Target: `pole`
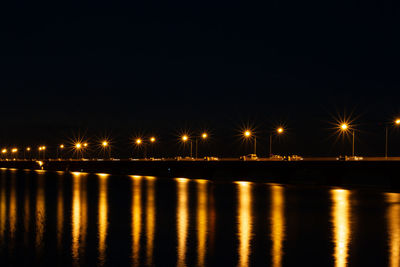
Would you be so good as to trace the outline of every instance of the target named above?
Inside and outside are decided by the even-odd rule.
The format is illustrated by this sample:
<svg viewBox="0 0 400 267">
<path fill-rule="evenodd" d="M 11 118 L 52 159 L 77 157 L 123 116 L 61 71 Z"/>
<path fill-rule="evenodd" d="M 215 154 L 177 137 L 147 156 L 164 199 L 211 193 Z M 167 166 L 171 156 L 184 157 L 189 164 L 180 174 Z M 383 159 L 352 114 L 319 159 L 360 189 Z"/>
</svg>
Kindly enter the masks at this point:
<svg viewBox="0 0 400 267">
<path fill-rule="evenodd" d="M 352 136 L 352 155 L 354 158 L 354 152 L 355 148 L 354 150 L 355 145 L 354 147 L 355 136 L 355 132 L 353 129 Z"/>
<path fill-rule="evenodd" d="M 269 157 L 272 157 L 272 134 L 270 134 L 270 138 L 269 142 L 270 140 L 269 145 Z"/>
<path fill-rule="evenodd" d="M 386 125 L 385 130 L 385 158 L 387 161 L 388 153 L 388 128 Z"/>
<path fill-rule="evenodd" d="M 254 153 L 256 156 L 256 138 L 254 135 Z"/>
<path fill-rule="evenodd" d="M 198 156 L 198 140 L 196 137 L 195 142 L 195 157 L 197 160 Z"/>
<path fill-rule="evenodd" d="M 192 141 L 190 141 L 190 156 L 192 159 Z"/>
</svg>

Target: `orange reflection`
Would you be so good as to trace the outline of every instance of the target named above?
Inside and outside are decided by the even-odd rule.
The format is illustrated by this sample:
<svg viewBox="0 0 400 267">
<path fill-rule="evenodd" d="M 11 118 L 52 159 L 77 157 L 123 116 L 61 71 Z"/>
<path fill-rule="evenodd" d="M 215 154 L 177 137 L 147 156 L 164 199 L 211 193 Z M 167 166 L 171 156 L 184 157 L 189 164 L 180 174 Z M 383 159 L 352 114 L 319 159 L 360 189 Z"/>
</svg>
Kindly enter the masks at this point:
<svg viewBox="0 0 400 267">
<path fill-rule="evenodd" d="M 99 195 L 98 218 L 98 226 L 99 246 L 98 244 L 99 252 L 99 262 L 102 267 L 105 263 L 106 257 L 106 242 L 108 223 L 108 213 L 107 190 L 107 182 L 108 174 L 98 174 L 99 178 Z"/>
<path fill-rule="evenodd" d="M 348 260 L 348 252 L 350 240 L 350 191 L 342 189 L 332 189 L 331 192 L 332 201 L 333 201 L 332 215 L 333 231 L 334 251 L 335 267 L 342 267 L 347 266 Z"/>
<path fill-rule="evenodd" d="M 285 207 L 284 196 L 284 187 L 277 185 L 273 185 L 271 188 L 271 212 L 270 216 L 271 220 L 271 229 L 272 251 L 272 266 L 277 267 L 282 266 L 283 246 L 283 242 L 285 238 L 285 218 L 284 211 Z"/>
<path fill-rule="evenodd" d="M 142 176 L 132 176 L 133 181 L 132 196 L 132 252 L 133 266 L 140 266 L 140 245 L 141 229 L 142 223 L 141 219 L 142 217 L 141 196 L 142 192 L 141 190 Z"/>
<path fill-rule="evenodd" d="M 12 172 L 11 175 L 10 193 L 9 208 L 9 219 L 10 247 L 12 248 L 14 245 L 15 234 L 16 230 L 17 216 L 17 207 L 16 186 L 16 181 L 15 172 Z"/>
<path fill-rule="evenodd" d="M 38 176 L 37 184 L 36 201 L 36 216 L 35 214 L 36 236 L 35 241 L 36 247 L 39 253 L 41 253 L 44 244 L 43 243 L 43 236 L 45 229 L 46 214 L 45 205 L 45 199 L 44 182 L 44 178 L 42 173 L 39 173 Z"/>
<path fill-rule="evenodd" d="M 57 243 L 59 251 L 61 252 L 62 248 L 62 240 L 63 230 L 64 212 L 63 193 L 63 182 L 61 174 L 58 178 L 59 180 L 58 186 L 57 201 Z"/>
<path fill-rule="evenodd" d="M 238 266 L 249 266 L 250 246 L 252 235 L 252 223 L 251 194 L 251 182 L 237 182 L 238 192 L 238 202 L 239 200 L 237 220 L 238 225 L 238 229 L 239 249 L 238 247 L 239 261 Z"/>
<path fill-rule="evenodd" d="M 186 266 L 186 250 L 187 232 L 189 219 L 188 214 L 188 183 L 189 179 L 181 178 L 177 178 L 177 210 L 176 216 L 177 222 L 177 240 L 178 244 L 177 249 L 177 266 Z"/>
<path fill-rule="evenodd" d="M 73 182 L 72 211 L 71 215 L 72 239 L 72 256 L 74 265 L 79 265 L 80 253 L 81 255 L 85 246 L 86 233 L 87 221 L 87 213 L 86 184 L 86 180 L 83 174 L 79 173 L 72 173 Z"/>
<path fill-rule="evenodd" d="M 7 210 L 6 195 L 6 182 L 4 177 L 2 177 L 1 184 L 0 204 L 0 238 L 3 244 L 4 240 L 4 238 L 6 223 L 6 214 Z"/>
<path fill-rule="evenodd" d="M 28 237 L 29 232 L 30 216 L 30 191 L 29 187 L 28 180 L 25 181 L 24 200 L 24 244 L 27 245 L 29 236 Z"/>
<path fill-rule="evenodd" d="M 400 267 L 400 193 L 385 193 L 386 200 L 389 205 L 387 212 L 388 227 L 389 243 L 389 267 Z"/>
<path fill-rule="evenodd" d="M 152 177 L 146 177 L 147 183 L 147 188 L 146 211 L 146 235 L 147 239 L 146 248 L 146 265 L 148 266 L 152 266 L 153 264 L 152 260 L 153 260 L 154 239 L 155 227 L 155 218 L 156 214 L 155 203 L 155 187 L 154 189 L 155 179 Z"/>
<path fill-rule="evenodd" d="M 208 185 L 206 180 L 196 180 L 197 184 L 197 240 L 198 244 L 197 248 L 198 260 L 198 266 L 205 266 L 205 260 L 207 243 L 208 221 L 207 215 L 208 211 L 207 187 Z"/>
</svg>

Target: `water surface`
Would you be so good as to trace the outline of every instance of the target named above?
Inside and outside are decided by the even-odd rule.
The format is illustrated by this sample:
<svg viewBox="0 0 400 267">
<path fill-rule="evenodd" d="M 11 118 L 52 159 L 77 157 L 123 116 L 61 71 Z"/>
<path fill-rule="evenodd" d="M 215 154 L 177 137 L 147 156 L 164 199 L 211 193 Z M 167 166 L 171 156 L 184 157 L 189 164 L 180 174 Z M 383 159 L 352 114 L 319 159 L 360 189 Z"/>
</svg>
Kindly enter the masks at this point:
<svg viewBox="0 0 400 267">
<path fill-rule="evenodd" d="M 104 174 L 73 173 L 0 169 L 0 259 L 3 266 L 245 266 L 400 266 L 400 194 L 370 189 L 354 189 L 258 183 L 247 182 L 237 176 L 237 182 L 215 182 L 204 179 L 198 180 L 183 178 L 172 179 L 138 176 L 116 176 Z"/>
</svg>

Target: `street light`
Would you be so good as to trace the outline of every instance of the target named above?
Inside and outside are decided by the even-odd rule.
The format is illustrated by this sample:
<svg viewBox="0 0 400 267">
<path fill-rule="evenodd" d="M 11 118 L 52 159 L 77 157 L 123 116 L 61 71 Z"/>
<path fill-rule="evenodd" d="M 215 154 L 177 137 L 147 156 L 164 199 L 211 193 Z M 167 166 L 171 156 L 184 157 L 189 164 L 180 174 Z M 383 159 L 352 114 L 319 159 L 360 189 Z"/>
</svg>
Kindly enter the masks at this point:
<svg viewBox="0 0 400 267">
<path fill-rule="evenodd" d="M 195 143 L 195 157 L 197 160 L 198 156 L 198 139 L 196 136 Z M 200 136 L 203 141 L 204 141 L 208 138 L 208 134 L 205 132 L 203 132 Z"/>
<path fill-rule="evenodd" d="M 64 148 L 64 144 L 60 144 L 58 148 L 57 149 L 57 159 L 59 156 L 59 148 L 61 150 L 60 153 L 60 158 L 62 158 L 62 152 Z"/>
<path fill-rule="evenodd" d="M 388 157 L 388 126 L 386 123 L 385 130 L 385 159 L 389 158 Z M 394 126 L 400 126 L 400 118 L 398 118 L 394 120 Z"/>
<path fill-rule="evenodd" d="M 272 156 L 272 141 L 273 133 L 275 132 L 271 132 L 270 135 L 269 150 L 269 154 L 271 158 Z M 278 127 L 276 130 L 276 134 L 279 135 L 284 133 L 284 128 L 282 127 Z"/>
<path fill-rule="evenodd" d="M 339 130 L 344 133 L 351 131 L 352 137 L 352 155 L 354 158 L 355 152 L 355 131 L 352 127 L 351 125 L 346 122 L 342 122 L 339 126 Z"/>
<path fill-rule="evenodd" d="M 109 146 L 109 142 L 107 140 L 103 140 L 101 144 L 103 149 L 104 149 L 104 151 L 105 153 L 107 149 L 108 151 L 108 156 L 110 160 L 111 156 L 111 147 Z"/>
<path fill-rule="evenodd" d="M 79 141 L 78 143 L 75 143 L 74 148 L 76 150 L 77 156 L 77 160 L 79 157 L 80 155 L 81 157 L 81 151 L 82 145 Z"/>
<path fill-rule="evenodd" d="M 253 134 L 252 133 L 250 130 L 245 130 L 243 133 L 244 138 L 248 139 L 246 138 L 249 138 L 250 139 Z M 256 154 L 256 137 L 254 134 L 254 153 L 252 154 Z"/>
<path fill-rule="evenodd" d="M 181 138 L 182 142 L 185 143 L 188 141 L 190 141 L 190 158 L 192 158 L 192 141 L 189 137 L 188 135 L 184 134 Z"/>
</svg>

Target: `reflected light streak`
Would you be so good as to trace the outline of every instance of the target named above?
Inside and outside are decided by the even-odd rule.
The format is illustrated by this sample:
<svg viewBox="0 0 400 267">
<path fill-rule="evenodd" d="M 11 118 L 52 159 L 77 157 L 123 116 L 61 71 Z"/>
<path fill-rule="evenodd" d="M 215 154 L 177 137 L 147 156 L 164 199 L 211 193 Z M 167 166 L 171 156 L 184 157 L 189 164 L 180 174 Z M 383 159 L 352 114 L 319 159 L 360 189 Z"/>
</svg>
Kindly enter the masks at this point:
<svg viewBox="0 0 400 267">
<path fill-rule="evenodd" d="M 132 192 L 132 209 L 131 207 L 132 215 L 132 254 L 133 266 L 140 266 L 140 242 L 141 232 L 142 220 L 141 195 L 142 194 L 141 190 L 142 176 L 132 176 L 133 185 Z"/>
<path fill-rule="evenodd" d="M 348 252 L 350 240 L 350 191 L 341 189 L 332 189 L 331 192 L 331 196 L 333 203 L 332 212 L 333 234 L 334 247 L 334 251 L 335 267 L 342 267 L 347 266 L 348 260 Z"/>
<path fill-rule="evenodd" d="M 61 251 L 62 253 L 62 238 L 63 232 L 64 212 L 63 193 L 63 183 L 62 176 L 58 176 L 59 181 L 58 185 L 57 204 L 57 245 L 60 253 Z"/>
<path fill-rule="evenodd" d="M 43 236 L 45 229 L 46 214 L 45 205 L 44 179 L 43 175 L 39 173 L 38 176 L 37 184 L 36 201 L 36 215 L 35 213 L 36 236 L 35 241 L 36 247 L 39 253 L 43 252 L 42 251 L 43 245 Z"/>
<path fill-rule="evenodd" d="M 389 205 L 387 212 L 388 234 L 389 238 L 388 243 L 389 241 L 389 267 L 400 267 L 400 193 L 385 193 L 386 201 Z"/>
<path fill-rule="evenodd" d="M 237 220 L 238 225 L 238 229 L 239 249 L 238 247 L 239 261 L 238 266 L 249 266 L 250 246 L 251 239 L 252 235 L 252 219 L 251 200 L 251 183 L 247 182 L 237 182 L 238 194 L 238 200 L 239 200 Z"/>
<path fill-rule="evenodd" d="M 30 188 L 27 180 L 25 185 L 24 196 L 24 241 L 25 247 L 28 243 L 29 232 L 30 214 Z"/>
<path fill-rule="evenodd" d="M 176 215 L 177 223 L 177 244 L 178 242 L 177 251 L 177 266 L 186 266 L 186 250 L 187 232 L 189 219 L 188 214 L 188 183 L 189 179 L 181 178 L 176 178 L 177 186 L 177 211 Z"/>
<path fill-rule="evenodd" d="M 14 172 L 11 177 L 11 181 L 9 209 L 9 220 L 10 248 L 13 249 L 15 236 L 17 219 L 17 207 L 16 186 L 16 178 Z"/>
<path fill-rule="evenodd" d="M 156 214 L 155 203 L 155 191 L 154 184 L 155 186 L 155 181 L 154 177 L 146 177 L 147 183 L 147 188 L 146 211 L 146 235 L 147 239 L 146 248 L 146 265 L 148 266 L 152 266 L 153 264 L 152 260 L 153 260 L 154 241 L 155 225 L 155 218 Z"/>
<path fill-rule="evenodd" d="M 98 246 L 99 252 L 99 262 L 102 267 L 105 264 L 106 258 L 106 242 L 108 223 L 108 202 L 107 187 L 108 175 L 104 174 L 98 174 L 99 178 L 99 195 L 98 218 L 98 230 L 99 242 Z"/>
<path fill-rule="evenodd" d="M 279 185 L 271 185 L 271 212 L 270 216 L 271 220 L 271 229 L 272 251 L 272 266 L 277 267 L 282 266 L 283 248 L 283 242 L 285 238 L 285 216 L 284 211 L 285 207 L 284 196 L 284 188 Z"/>
<path fill-rule="evenodd" d="M 208 222 L 208 216 L 207 218 L 208 208 L 207 187 L 208 185 L 206 180 L 196 180 L 197 184 L 197 189 L 198 193 L 197 198 L 197 239 L 198 245 L 197 249 L 198 261 L 198 266 L 205 266 L 205 260 L 207 244 Z"/>
<path fill-rule="evenodd" d="M 5 179 L 3 176 L 1 181 L 0 208 L 0 238 L 2 243 L 3 243 L 5 239 L 4 238 L 6 222 L 6 214 L 7 210 L 6 199 L 6 190 L 5 185 L 6 187 Z"/>
<path fill-rule="evenodd" d="M 83 252 L 85 245 L 87 222 L 87 212 L 86 181 L 84 176 L 80 173 L 73 173 L 73 188 L 71 220 L 72 234 L 72 245 L 71 249 L 74 266 L 79 265 L 81 251 Z"/>
</svg>

